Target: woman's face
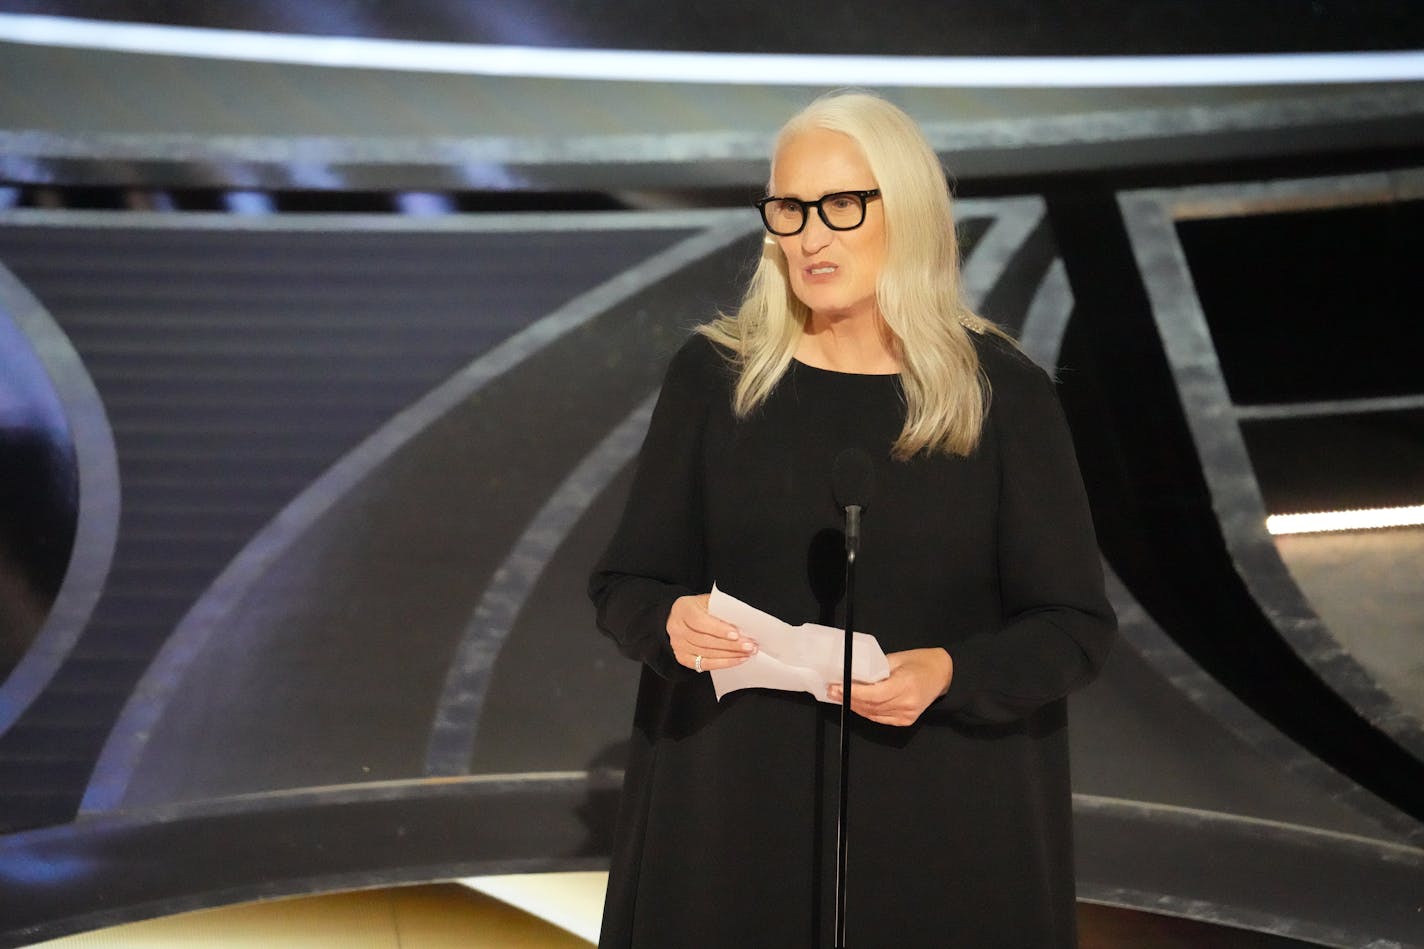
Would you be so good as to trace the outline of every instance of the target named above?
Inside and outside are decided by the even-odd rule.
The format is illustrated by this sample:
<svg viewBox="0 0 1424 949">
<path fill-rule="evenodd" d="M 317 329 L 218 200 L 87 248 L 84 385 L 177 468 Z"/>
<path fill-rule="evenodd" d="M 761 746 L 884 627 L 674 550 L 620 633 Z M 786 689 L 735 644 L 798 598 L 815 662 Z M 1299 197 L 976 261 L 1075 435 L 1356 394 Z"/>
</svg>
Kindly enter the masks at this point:
<svg viewBox="0 0 1424 949">
<path fill-rule="evenodd" d="M 864 222 L 856 229 L 830 230 L 815 209 L 808 209 L 805 227 L 796 235 L 775 237 L 785 256 L 792 290 L 817 319 L 877 318 L 876 285 L 886 258 L 886 238 L 882 202 L 877 197 L 866 202 Z M 873 189 L 879 186 L 858 146 L 845 134 L 817 128 L 797 133 L 782 144 L 772 160 L 772 195 L 811 201 L 836 192 Z"/>
</svg>

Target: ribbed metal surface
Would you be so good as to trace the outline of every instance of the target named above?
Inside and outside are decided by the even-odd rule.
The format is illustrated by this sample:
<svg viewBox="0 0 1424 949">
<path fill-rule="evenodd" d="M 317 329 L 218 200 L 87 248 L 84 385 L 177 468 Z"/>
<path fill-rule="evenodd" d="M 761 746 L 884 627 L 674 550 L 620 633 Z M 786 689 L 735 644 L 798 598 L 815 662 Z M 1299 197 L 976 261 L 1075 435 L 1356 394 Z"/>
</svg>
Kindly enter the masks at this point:
<svg viewBox="0 0 1424 949">
<path fill-rule="evenodd" d="M 0 228 L 0 258 L 46 305 L 85 361 L 108 408 L 124 483 L 121 528 L 112 574 L 83 637 L 46 690 L 0 742 L 0 827 L 12 829 L 70 819 L 113 720 L 174 624 L 248 539 L 303 486 L 398 410 L 481 353 L 568 299 L 677 239 L 677 232 L 540 232 L 438 234 L 322 231 L 285 233 L 126 229 Z"/>
</svg>

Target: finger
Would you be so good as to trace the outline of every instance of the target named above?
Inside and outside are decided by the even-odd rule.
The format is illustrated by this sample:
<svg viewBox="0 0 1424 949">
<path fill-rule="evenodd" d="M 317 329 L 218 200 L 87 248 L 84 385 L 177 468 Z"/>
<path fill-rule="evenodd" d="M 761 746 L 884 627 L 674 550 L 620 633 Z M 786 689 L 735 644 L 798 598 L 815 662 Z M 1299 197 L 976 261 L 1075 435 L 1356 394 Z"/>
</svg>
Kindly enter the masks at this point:
<svg viewBox="0 0 1424 949">
<path fill-rule="evenodd" d="M 675 657 L 680 664 L 694 671 L 707 672 L 735 667 L 745 662 L 751 656 L 738 656 L 727 658 L 717 658 L 695 653 L 681 652 L 675 652 Z M 700 669 L 698 661 L 700 656 Z"/>
<path fill-rule="evenodd" d="M 756 653 L 755 643 L 746 646 L 747 640 L 739 640 L 739 634 L 732 625 L 711 616 L 706 610 L 710 594 L 681 597 L 674 602 L 666 624 L 666 631 L 675 654 L 702 655 L 706 658 L 731 659 Z M 690 660 L 683 665 L 692 665 Z"/>
<path fill-rule="evenodd" d="M 695 654 L 700 653 L 706 656 L 714 656 L 726 658 L 754 654 L 759 648 L 754 641 L 747 639 L 732 641 L 718 637 L 694 632 L 683 631 L 669 636 L 675 650 L 683 650 Z"/>
<path fill-rule="evenodd" d="M 757 643 L 748 639 L 733 641 L 724 638 L 698 633 L 684 633 L 679 639 L 695 652 L 701 652 L 705 655 L 716 655 L 737 656 L 754 654 L 757 650 Z"/>
<path fill-rule="evenodd" d="M 855 714 L 873 721 L 880 721 L 884 716 L 891 714 L 891 710 L 879 704 L 872 704 L 864 702 L 858 699 L 853 689 L 851 698 L 850 709 Z M 830 696 L 832 702 L 842 704 L 843 700 L 840 695 Z"/>
<path fill-rule="evenodd" d="M 740 631 L 733 625 L 717 618 L 706 612 L 693 609 L 686 611 L 685 615 L 681 617 L 684 624 L 689 630 L 727 640 L 737 640 L 740 636 Z"/>
<path fill-rule="evenodd" d="M 695 647 L 676 649 L 676 654 L 686 658 L 683 664 L 693 668 L 695 656 L 701 655 L 703 659 L 703 667 L 707 668 L 710 662 L 739 664 L 752 656 L 748 654 L 728 652 L 710 652 Z"/>
<path fill-rule="evenodd" d="M 870 699 L 861 695 L 861 687 L 853 686 L 851 694 L 851 711 L 870 720 L 885 724 L 907 724 L 915 719 L 911 714 L 907 720 L 908 708 L 904 697 L 897 695 L 882 699 Z M 842 702 L 839 684 L 828 690 L 828 697 L 834 702 Z"/>
<path fill-rule="evenodd" d="M 704 652 L 704 654 L 723 653 L 730 655 L 750 654 L 756 651 L 756 643 L 752 640 L 743 638 L 735 641 L 718 636 L 687 630 L 680 630 L 670 635 L 670 639 L 676 644 L 684 644 L 694 652 Z"/>
<path fill-rule="evenodd" d="M 856 701 L 853 693 L 852 698 L 852 710 L 864 717 L 877 721 L 900 714 L 903 710 L 902 704 L 895 702 L 869 703 Z"/>
<path fill-rule="evenodd" d="M 890 714 L 869 716 L 865 716 L 870 720 L 880 724 L 897 727 L 903 727 L 911 725 L 917 720 L 914 716 L 900 712 Z"/>
<path fill-rule="evenodd" d="M 912 723 L 913 718 L 907 717 L 903 710 L 897 708 L 887 709 L 856 709 L 853 703 L 851 711 L 868 720 L 879 724 L 899 726 Z"/>
<path fill-rule="evenodd" d="M 893 677 L 874 683 L 865 683 L 853 682 L 851 691 L 852 707 L 859 705 L 875 707 L 898 698 L 902 691 L 900 684 Z M 837 701 L 841 701 L 842 685 L 841 681 L 828 684 L 828 692 Z"/>
<path fill-rule="evenodd" d="M 907 719 L 912 722 L 915 717 L 911 708 L 912 703 L 907 700 L 905 696 L 896 695 L 882 700 L 873 700 L 861 697 L 859 688 L 853 688 L 851 695 L 851 709 L 857 714 L 868 719 L 885 724 L 907 724 Z"/>
<path fill-rule="evenodd" d="M 710 602 L 710 594 L 703 594 L 698 596 L 686 598 L 685 602 L 688 608 L 683 619 L 690 627 L 699 631 L 730 639 L 739 639 L 740 632 L 735 625 L 712 615 L 709 610 Z"/>
</svg>

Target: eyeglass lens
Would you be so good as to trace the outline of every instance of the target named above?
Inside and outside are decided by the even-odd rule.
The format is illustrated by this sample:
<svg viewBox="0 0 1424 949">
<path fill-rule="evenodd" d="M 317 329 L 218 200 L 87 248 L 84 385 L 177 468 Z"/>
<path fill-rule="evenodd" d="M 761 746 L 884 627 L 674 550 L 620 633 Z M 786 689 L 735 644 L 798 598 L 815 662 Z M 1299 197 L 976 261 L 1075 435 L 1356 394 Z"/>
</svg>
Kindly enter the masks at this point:
<svg viewBox="0 0 1424 949">
<path fill-rule="evenodd" d="M 804 225 L 809 206 L 816 206 L 823 221 L 833 229 L 847 230 L 857 227 L 863 222 L 865 213 L 865 200 L 859 194 L 848 192 L 827 195 L 814 202 L 805 202 L 790 198 L 779 198 L 766 202 L 763 206 L 763 215 L 769 230 L 781 235 L 789 235 L 798 232 Z"/>
</svg>

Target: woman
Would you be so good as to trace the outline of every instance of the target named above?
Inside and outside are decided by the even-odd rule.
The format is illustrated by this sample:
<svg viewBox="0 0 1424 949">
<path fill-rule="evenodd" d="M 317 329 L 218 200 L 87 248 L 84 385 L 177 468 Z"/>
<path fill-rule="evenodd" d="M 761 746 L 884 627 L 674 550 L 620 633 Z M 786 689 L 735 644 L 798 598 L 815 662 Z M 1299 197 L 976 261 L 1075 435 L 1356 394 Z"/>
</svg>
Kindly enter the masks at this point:
<svg viewBox="0 0 1424 949">
<path fill-rule="evenodd" d="M 744 662 L 757 645 L 706 611 L 711 584 L 790 623 L 840 623 L 839 511 L 830 484 L 834 458 L 847 447 L 864 449 L 875 461 L 877 489 L 865 513 L 857 571 L 856 628 L 875 635 L 889 658 L 890 678 L 853 688 L 847 932 L 849 946 L 1042 948 L 1075 945 L 1065 695 L 1095 676 L 1115 629 L 1071 442 L 1049 379 L 959 299 L 956 242 L 944 172 L 913 121 L 883 99 L 856 93 L 822 97 L 788 122 L 778 137 L 762 216 L 770 235 L 740 310 L 701 328 L 673 359 L 645 442 L 625 514 L 589 585 L 601 629 L 644 666 L 609 883 L 601 946 L 805 947 L 831 945 L 838 709 L 800 693 L 747 689 L 716 700 L 709 672 Z"/>
</svg>

